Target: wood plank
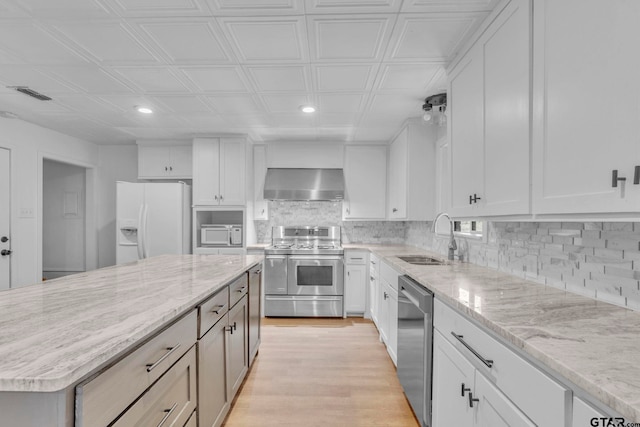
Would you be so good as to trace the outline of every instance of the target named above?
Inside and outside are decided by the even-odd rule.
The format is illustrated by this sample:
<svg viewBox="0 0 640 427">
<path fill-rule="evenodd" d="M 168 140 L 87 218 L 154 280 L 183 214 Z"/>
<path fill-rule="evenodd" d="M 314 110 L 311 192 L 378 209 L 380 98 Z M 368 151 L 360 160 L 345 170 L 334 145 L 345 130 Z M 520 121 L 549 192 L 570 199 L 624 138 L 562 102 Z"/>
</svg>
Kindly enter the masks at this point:
<svg viewBox="0 0 640 427">
<path fill-rule="evenodd" d="M 262 341 L 258 356 L 225 422 L 224 427 L 257 426 L 362 426 L 419 427 L 402 390 L 392 363 L 371 320 L 359 318 L 337 319 L 317 319 L 305 318 L 283 319 L 265 318 L 262 324 Z"/>
</svg>

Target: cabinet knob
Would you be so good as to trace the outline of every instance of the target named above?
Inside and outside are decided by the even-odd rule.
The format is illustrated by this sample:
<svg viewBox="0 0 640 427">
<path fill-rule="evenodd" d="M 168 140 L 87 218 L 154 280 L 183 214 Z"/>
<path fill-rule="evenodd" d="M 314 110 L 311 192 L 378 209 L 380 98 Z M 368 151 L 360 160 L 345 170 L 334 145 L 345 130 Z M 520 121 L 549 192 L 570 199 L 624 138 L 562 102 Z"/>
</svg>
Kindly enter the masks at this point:
<svg viewBox="0 0 640 427">
<path fill-rule="evenodd" d="M 223 200 L 223 196 L 221 195 L 219 197 L 221 202 Z"/>
<path fill-rule="evenodd" d="M 393 208 L 392 211 L 394 213 L 398 211 L 398 209 L 397 208 Z"/>
<path fill-rule="evenodd" d="M 164 170 L 165 168 L 165 171 L 168 171 L 168 167 L 165 166 Z"/>
<path fill-rule="evenodd" d="M 218 200 L 218 196 L 216 195 L 214 195 L 214 199 L 217 201 Z"/>
<path fill-rule="evenodd" d="M 0 238 L 0 242 L 4 243 L 8 241 L 10 239 L 6 236 L 2 236 L 2 238 Z"/>
<path fill-rule="evenodd" d="M 170 165 L 169 170 L 172 171 L 172 166 L 171 167 Z"/>
<path fill-rule="evenodd" d="M 0 251 L 0 256 L 7 256 L 12 254 L 12 251 L 11 250 L 3 249 L 4 250 Z"/>
</svg>

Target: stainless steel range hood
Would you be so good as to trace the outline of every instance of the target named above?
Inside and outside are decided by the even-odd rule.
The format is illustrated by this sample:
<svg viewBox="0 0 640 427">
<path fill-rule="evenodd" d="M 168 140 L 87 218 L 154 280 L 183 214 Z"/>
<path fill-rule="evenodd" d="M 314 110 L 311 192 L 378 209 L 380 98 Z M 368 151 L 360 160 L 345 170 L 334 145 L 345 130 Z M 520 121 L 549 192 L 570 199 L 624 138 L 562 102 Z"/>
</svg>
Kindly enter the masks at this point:
<svg viewBox="0 0 640 427">
<path fill-rule="evenodd" d="M 344 197 L 344 177 L 342 169 L 317 169 L 295 168 L 269 168 L 267 171 L 264 188 L 264 198 L 270 200 L 327 201 L 342 200 Z"/>
</svg>

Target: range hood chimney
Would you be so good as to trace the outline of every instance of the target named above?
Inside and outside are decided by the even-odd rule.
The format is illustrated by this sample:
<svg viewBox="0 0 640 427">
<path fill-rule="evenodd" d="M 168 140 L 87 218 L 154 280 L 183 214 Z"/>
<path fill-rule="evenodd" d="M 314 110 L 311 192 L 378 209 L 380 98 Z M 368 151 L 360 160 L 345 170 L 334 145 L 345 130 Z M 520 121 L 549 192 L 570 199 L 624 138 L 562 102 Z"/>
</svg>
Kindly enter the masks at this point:
<svg viewBox="0 0 640 427">
<path fill-rule="evenodd" d="M 270 200 L 311 201 L 328 201 L 343 200 L 344 196 L 344 177 L 342 169 L 322 169 L 300 168 L 269 168 L 267 171 L 264 188 L 264 198 Z"/>
</svg>

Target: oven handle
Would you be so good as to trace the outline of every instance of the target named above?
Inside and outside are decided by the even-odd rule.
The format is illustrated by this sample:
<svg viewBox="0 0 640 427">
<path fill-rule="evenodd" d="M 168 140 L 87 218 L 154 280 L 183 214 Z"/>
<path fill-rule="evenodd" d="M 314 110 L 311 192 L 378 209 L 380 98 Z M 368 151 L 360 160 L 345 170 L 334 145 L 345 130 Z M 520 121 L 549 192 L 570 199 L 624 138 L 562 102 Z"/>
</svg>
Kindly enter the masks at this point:
<svg viewBox="0 0 640 427">
<path fill-rule="evenodd" d="M 285 259 L 288 257 L 285 255 L 266 255 L 265 258 L 268 259 Z"/>
<path fill-rule="evenodd" d="M 328 260 L 332 261 L 333 260 L 342 260 L 345 258 L 342 256 L 338 256 L 318 255 L 290 255 L 289 258 L 291 260 L 317 260 L 321 261 Z"/>
</svg>

